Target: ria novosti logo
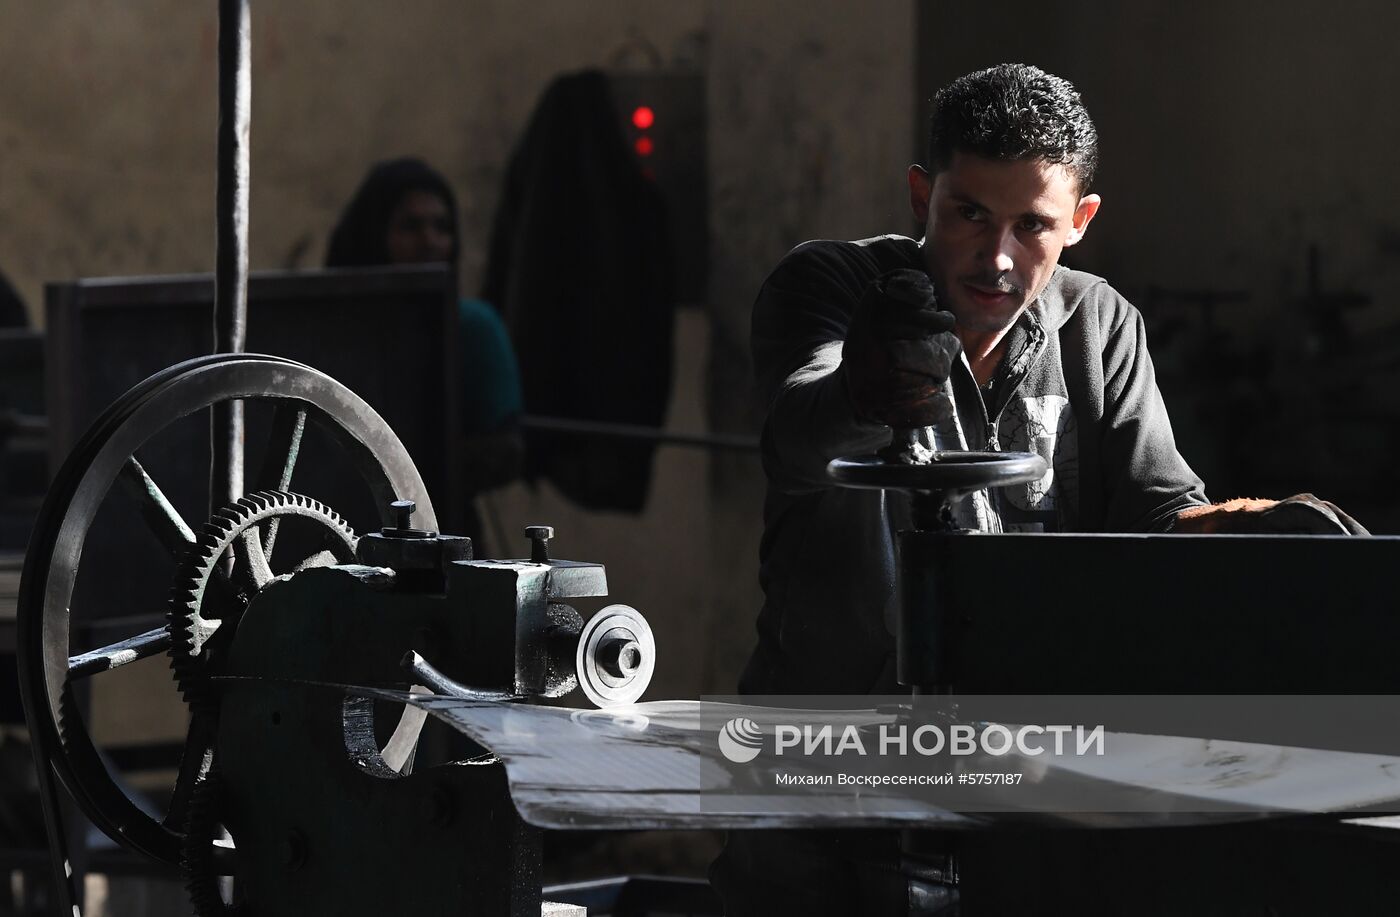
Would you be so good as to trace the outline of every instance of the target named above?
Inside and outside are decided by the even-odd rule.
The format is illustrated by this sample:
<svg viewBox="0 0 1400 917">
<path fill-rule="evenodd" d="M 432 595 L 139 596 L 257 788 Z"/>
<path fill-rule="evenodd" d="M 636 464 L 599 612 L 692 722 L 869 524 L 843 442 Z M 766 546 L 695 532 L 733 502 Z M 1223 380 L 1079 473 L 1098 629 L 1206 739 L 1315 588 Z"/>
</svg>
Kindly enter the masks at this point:
<svg viewBox="0 0 1400 917">
<path fill-rule="evenodd" d="M 876 728 L 863 730 L 853 723 L 838 727 L 829 723 L 818 725 L 779 724 L 773 727 L 774 756 L 880 756 L 983 756 L 996 757 L 1013 754 L 1032 758 L 1049 752 L 1057 757 L 1069 754 L 1071 737 L 1074 756 L 1105 755 L 1105 727 L 1101 724 L 1088 729 L 1082 725 L 1031 725 L 1011 726 L 994 723 L 956 723 L 946 726 L 927 724 L 885 723 Z M 733 763 L 750 764 L 763 750 L 766 735 L 752 719 L 737 716 L 728 721 L 718 732 L 718 746 L 725 757 Z"/>
<path fill-rule="evenodd" d="M 735 763 L 748 763 L 758 756 L 762 748 L 763 738 L 761 730 L 753 720 L 742 717 L 736 717 L 727 722 L 720 730 L 718 736 L 718 744 L 721 751 L 728 760 Z"/>
</svg>

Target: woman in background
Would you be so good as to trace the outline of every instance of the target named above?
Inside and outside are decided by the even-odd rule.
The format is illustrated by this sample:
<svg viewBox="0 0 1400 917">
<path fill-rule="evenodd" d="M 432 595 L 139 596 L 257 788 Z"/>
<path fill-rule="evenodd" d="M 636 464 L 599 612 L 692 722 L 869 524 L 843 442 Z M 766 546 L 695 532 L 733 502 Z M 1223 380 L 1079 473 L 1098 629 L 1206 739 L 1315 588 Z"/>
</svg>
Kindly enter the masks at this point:
<svg viewBox="0 0 1400 917">
<path fill-rule="evenodd" d="M 417 158 L 402 158 L 376 163 L 361 183 L 331 234 L 326 267 L 354 267 L 445 262 L 456 269 L 459 252 L 456 198 L 442 175 Z M 472 496 L 507 483 L 520 475 L 524 446 L 518 425 L 523 404 L 517 362 L 505 327 L 493 306 L 479 299 L 460 298 L 459 313 L 462 396 L 461 452 L 465 491 Z M 468 534 L 479 540 L 483 533 L 473 508 L 468 506 Z"/>
</svg>

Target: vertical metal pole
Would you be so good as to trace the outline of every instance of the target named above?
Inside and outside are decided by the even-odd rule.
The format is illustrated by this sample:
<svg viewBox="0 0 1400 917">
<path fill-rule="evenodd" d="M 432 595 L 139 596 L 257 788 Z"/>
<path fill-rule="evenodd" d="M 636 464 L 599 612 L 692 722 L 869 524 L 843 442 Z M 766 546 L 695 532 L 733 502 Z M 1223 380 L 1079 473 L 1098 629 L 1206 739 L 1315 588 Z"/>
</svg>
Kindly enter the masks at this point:
<svg viewBox="0 0 1400 917">
<path fill-rule="evenodd" d="M 251 85 L 250 0 L 219 0 L 218 67 L 217 200 L 216 270 L 214 312 L 214 348 L 216 353 L 236 353 L 244 351 L 246 331 L 249 208 Z M 243 404 L 236 401 L 215 405 L 212 411 L 211 448 L 211 511 L 241 498 L 243 489 Z"/>
</svg>

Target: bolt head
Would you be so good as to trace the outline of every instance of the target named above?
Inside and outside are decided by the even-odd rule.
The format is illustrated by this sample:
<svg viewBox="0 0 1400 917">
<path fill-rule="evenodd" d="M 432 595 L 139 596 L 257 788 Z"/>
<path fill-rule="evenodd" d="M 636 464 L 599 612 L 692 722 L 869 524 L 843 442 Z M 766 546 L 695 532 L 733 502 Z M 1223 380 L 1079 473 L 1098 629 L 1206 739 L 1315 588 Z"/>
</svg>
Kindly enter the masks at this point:
<svg viewBox="0 0 1400 917">
<path fill-rule="evenodd" d="M 598 648 L 596 659 L 603 671 L 615 678 L 630 678 L 642 665 L 642 651 L 639 643 L 634 639 L 613 639 L 606 640 Z"/>
</svg>

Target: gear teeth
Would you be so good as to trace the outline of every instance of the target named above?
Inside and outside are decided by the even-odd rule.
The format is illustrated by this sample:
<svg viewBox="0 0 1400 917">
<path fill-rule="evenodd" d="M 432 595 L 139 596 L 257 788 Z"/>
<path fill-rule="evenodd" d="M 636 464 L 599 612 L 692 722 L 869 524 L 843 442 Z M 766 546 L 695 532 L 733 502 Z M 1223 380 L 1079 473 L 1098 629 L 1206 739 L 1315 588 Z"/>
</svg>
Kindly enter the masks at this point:
<svg viewBox="0 0 1400 917">
<path fill-rule="evenodd" d="M 211 762 L 207 772 L 196 782 L 190 797 L 183 837 L 180 866 L 185 879 L 187 891 L 197 917 L 238 917 L 243 908 L 224 903 L 214 861 L 213 847 L 223 804 L 223 782 L 217 762 Z"/>
<path fill-rule="evenodd" d="M 199 642 L 198 630 L 205 622 L 201 610 L 210 579 L 219 560 L 243 532 L 272 518 L 295 516 L 316 520 L 339 536 L 349 551 L 353 551 L 356 540 L 353 532 L 340 516 L 319 502 L 299 494 L 276 491 L 262 491 L 247 495 L 238 501 L 217 511 L 203 526 L 200 534 L 189 548 L 176 573 L 169 596 L 168 625 L 172 639 L 168 653 L 177 684 L 189 708 L 209 709 L 217 704 L 208 688 L 208 648 Z M 210 639 L 217 639 L 224 645 L 231 637 L 233 627 L 221 626 Z"/>
</svg>

